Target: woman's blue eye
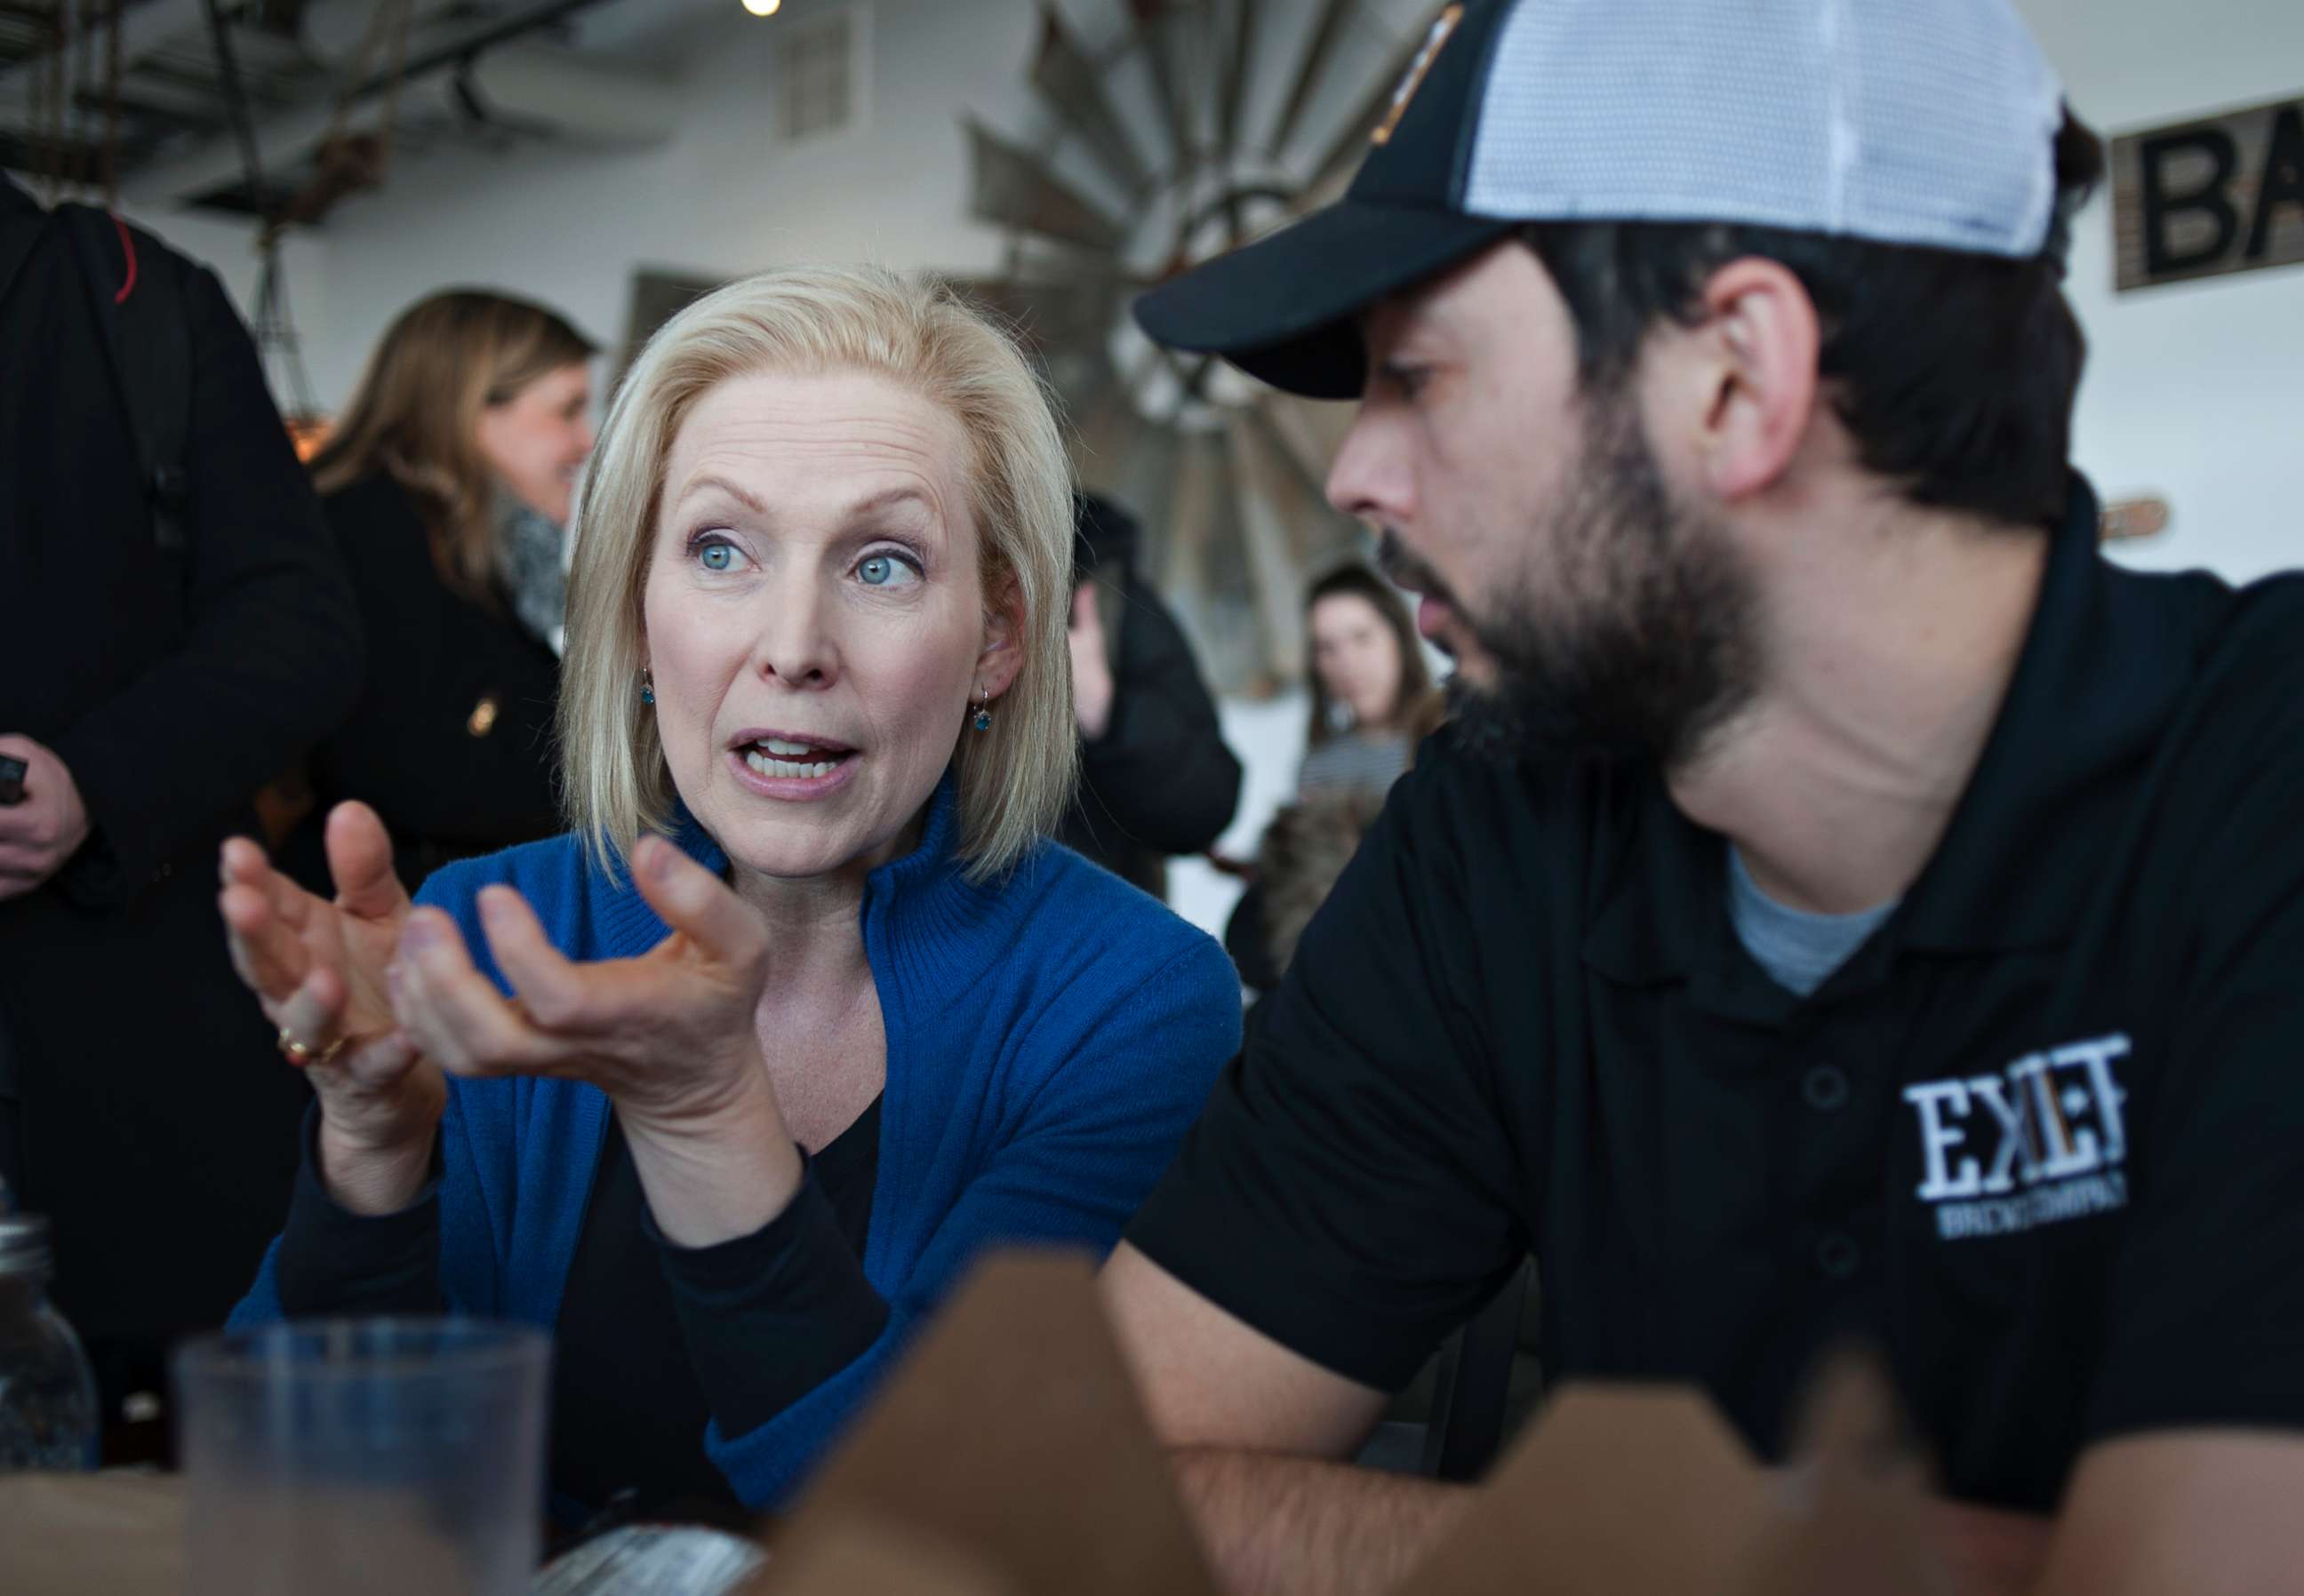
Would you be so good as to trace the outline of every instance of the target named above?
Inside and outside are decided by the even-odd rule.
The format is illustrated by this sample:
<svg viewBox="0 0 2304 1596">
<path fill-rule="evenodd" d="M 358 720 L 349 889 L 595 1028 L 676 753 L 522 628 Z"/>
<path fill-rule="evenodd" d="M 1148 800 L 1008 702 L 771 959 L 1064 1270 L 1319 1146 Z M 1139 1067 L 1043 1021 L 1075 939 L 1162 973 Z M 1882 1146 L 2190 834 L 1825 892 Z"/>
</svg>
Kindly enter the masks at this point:
<svg viewBox="0 0 2304 1596">
<path fill-rule="evenodd" d="M 877 554 L 865 558 L 857 567 L 857 576 L 865 585 L 876 587 L 900 587 L 918 579 L 918 573 L 905 560 L 893 554 Z"/>
<path fill-rule="evenodd" d="M 725 573 L 735 567 L 736 552 L 733 545 L 724 543 L 716 543 L 707 545 L 699 552 L 699 558 L 706 570 L 717 573 Z"/>
</svg>

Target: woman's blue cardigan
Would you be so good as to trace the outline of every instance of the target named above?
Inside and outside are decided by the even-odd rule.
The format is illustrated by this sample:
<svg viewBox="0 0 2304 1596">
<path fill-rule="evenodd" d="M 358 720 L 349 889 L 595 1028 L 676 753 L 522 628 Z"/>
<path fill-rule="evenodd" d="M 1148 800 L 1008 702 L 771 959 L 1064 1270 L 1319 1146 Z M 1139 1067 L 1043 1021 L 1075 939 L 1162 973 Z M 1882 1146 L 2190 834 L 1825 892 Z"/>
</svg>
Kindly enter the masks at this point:
<svg viewBox="0 0 2304 1596">
<path fill-rule="evenodd" d="M 707 1428 L 707 1449 L 744 1501 L 762 1507 L 783 1499 L 870 1396 L 917 1329 L 980 1252 L 1013 1242 L 1108 1248 L 1158 1176 L 1241 1039 L 1239 985 L 1219 946 L 1155 900 L 1055 843 L 1043 843 L 1005 880 L 971 885 L 954 857 L 957 811 L 949 776 L 936 792 L 920 847 L 869 875 L 860 925 L 881 1006 L 887 1051 L 878 1168 L 862 1268 L 892 1310 L 882 1338 L 857 1361 L 770 1421 L 733 1439 Z M 555 1323 L 612 1109 L 597 1088 L 557 1079 L 453 1079 L 442 1136 L 439 1274 L 452 1312 Z M 479 890 L 499 882 L 521 891 L 565 957 L 589 961 L 642 954 L 668 933 L 627 879 L 615 883 L 589 866 L 577 839 L 566 836 L 444 867 L 419 895 L 453 916 L 478 966 L 501 984 L 476 915 Z M 276 1241 L 232 1322 L 253 1325 L 282 1317 L 275 1276 Z M 692 823 L 679 837 L 684 850 L 717 872 L 725 856 Z"/>
</svg>

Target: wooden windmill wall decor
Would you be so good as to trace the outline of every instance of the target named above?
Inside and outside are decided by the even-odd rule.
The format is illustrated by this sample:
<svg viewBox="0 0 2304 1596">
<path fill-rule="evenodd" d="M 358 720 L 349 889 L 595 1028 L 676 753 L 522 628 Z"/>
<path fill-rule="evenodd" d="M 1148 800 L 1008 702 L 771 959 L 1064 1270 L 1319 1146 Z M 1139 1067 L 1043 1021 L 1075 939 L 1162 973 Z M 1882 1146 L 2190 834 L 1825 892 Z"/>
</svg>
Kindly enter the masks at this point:
<svg viewBox="0 0 2304 1596">
<path fill-rule="evenodd" d="M 1279 393 L 1214 360 L 1156 349 L 1133 326 L 1127 307 L 1143 289 L 1334 198 L 1355 171 L 1392 90 L 1439 7 L 1429 0 L 1071 0 L 1046 6 L 1025 69 L 1038 124 L 1021 136 L 967 119 L 970 215 L 1007 232 L 1003 272 L 960 283 L 1023 328 L 1067 406 L 1083 483 L 1127 504 L 1147 528 L 1139 565 L 1182 617 L 1219 691 L 1258 695 L 1300 682 L 1305 663 L 1300 598 L 1309 577 L 1368 544 L 1363 528 L 1327 507 L 1320 488 L 1351 411 Z"/>
</svg>

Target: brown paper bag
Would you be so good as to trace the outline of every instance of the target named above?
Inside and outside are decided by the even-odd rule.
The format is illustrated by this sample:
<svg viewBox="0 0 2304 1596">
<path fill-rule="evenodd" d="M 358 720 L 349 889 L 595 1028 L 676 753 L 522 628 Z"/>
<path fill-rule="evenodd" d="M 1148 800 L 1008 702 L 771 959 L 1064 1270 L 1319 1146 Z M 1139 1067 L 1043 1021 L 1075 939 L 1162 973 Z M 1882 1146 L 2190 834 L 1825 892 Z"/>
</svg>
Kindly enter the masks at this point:
<svg viewBox="0 0 2304 1596">
<path fill-rule="evenodd" d="M 800 1501 L 755 1591 L 765 1596 L 825 1596 L 870 1590 L 924 1596 L 1211 1596 L 1213 1587 L 1081 1259 L 1009 1253 L 982 1264 Z M 1830 1363 L 1805 1406 L 1794 1460 L 1779 1470 L 1762 1467 L 1702 1393 L 1677 1387 L 1597 1384 L 1563 1387 L 1490 1477 L 1456 1524 L 1401 1589 L 1408 1596 L 1941 1596 L 1952 1583 L 1928 1541 L 1927 1475 L 1906 1443 L 1886 1379 L 1874 1363 L 1844 1357 Z"/>
<path fill-rule="evenodd" d="M 1888 1376 L 1876 1358 L 1861 1351 L 1845 1351 L 1826 1360 L 1806 1398 L 1792 1461 L 1775 1482 L 1766 1527 L 1734 1589 L 1735 1596 L 1838 1596 L 1860 1590 L 1868 1596 L 1951 1596 L 1956 1584 L 1928 1536 L 1929 1471 L 1910 1441 Z"/>
<path fill-rule="evenodd" d="M 802 1555 L 822 1558 L 834 1523 L 890 1526 L 922 1546 L 944 1548 L 1008 1581 L 1019 1596 L 1207 1596 L 1214 1589 L 1097 1297 L 1090 1262 L 1075 1254 L 1012 1253 L 995 1255 L 975 1271 L 773 1537 L 774 1559 L 755 1589 L 774 1593 Z"/>
<path fill-rule="evenodd" d="M 1927 1539 L 1927 1471 L 1910 1445 L 1885 1373 L 1868 1356 L 1842 1354 L 1827 1363 L 1805 1404 L 1793 1459 L 1782 1469 L 1763 1468 L 1702 1394 L 1678 1387 L 1591 1384 L 1564 1387 L 1483 1487 L 1479 1500 L 1403 1587 L 1404 1596 L 1478 1596 L 1539 1588 L 1552 1596 L 1947 1596 L 1952 1580 Z"/>
<path fill-rule="evenodd" d="M 1695 1392 L 1664 1387 L 1581 1385 L 1563 1388 L 1481 1487 L 1481 1499 L 1402 1587 L 1405 1596 L 1471 1596 L 1540 1589 L 1549 1596 L 1687 1596 L 1727 1589 L 1723 1578 L 1749 1557 L 1762 1525 L 1766 1490 L 1763 1473 L 1709 1403 Z"/>
</svg>

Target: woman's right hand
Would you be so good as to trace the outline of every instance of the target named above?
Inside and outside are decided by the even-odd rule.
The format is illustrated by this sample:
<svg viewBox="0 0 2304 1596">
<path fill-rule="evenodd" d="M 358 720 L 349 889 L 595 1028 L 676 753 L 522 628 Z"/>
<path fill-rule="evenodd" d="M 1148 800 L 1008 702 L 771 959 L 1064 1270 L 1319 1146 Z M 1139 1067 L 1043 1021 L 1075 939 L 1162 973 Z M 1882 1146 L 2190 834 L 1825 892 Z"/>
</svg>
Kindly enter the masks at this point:
<svg viewBox="0 0 2304 1596">
<path fill-rule="evenodd" d="M 337 805 L 326 821 L 324 843 L 337 898 L 324 901 L 272 867 L 261 847 L 235 838 L 222 849 L 220 904 L 234 967 L 281 1034 L 283 1049 L 300 1043 L 321 1112 L 319 1151 L 322 1175 L 335 1200 L 355 1212 L 383 1213 L 405 1206 L 424 1186 L 445 1099 L 445 1078 L 396 1025 L 385 978 L 412 903 L 394 873 L 390 840 L 379 818 L 363 804 Z"/>
</svg>

